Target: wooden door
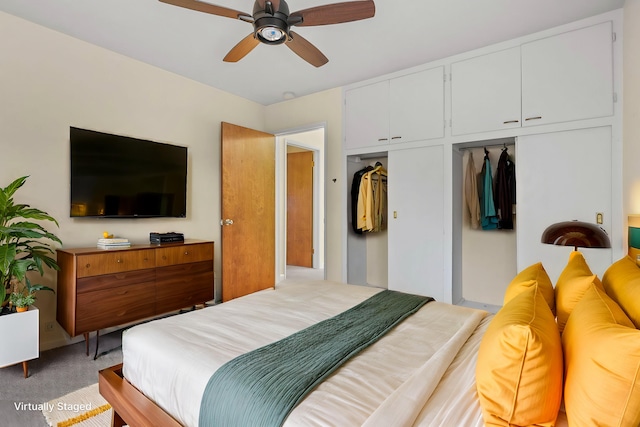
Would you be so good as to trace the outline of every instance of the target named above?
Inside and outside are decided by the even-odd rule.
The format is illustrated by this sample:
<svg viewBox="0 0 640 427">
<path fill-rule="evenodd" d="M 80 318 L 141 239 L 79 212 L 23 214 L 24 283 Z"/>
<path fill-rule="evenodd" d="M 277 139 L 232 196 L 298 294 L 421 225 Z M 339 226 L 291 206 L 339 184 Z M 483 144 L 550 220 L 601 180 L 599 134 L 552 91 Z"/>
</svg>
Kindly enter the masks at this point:
<svg viewBox="0 0 640 427">
<path fill-rule="evenodd" d="M 254 292 L 275 286 L 275 136 L 270 134 L 222 122 L 221 141 L 221 172 L 222 222 L 222 242 L 221 247 L 222 269 L 222 300 L 227 301 Z"/>
<path fill-rule="evenodd" d="M 303 151 L 301 152 L 288 153 L 287 160 L 287 265 L 313 268 L 313 151 Z"/>
</svg>

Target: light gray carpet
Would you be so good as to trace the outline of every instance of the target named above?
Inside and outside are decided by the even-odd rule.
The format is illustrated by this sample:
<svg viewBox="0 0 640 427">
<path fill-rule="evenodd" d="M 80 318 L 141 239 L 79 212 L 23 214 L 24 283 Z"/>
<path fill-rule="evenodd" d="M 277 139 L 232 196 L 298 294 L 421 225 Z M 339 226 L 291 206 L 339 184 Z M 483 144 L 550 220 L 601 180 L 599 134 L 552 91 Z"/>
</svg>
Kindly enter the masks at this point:
<svg viewBox="0 0 640 427">
<path fill-rule="evenodd" d="M 41 404 L 94 383 L 98 382 L 98 371 L 105 368 L 122 362 L 121 341 L 121 330 L 100 337 L 99 353 L 104 353 L 97 360 L 93 359 L 95 348 L 95 334 L 91 334 L 90 345 L 90 356 L 86 355 L 84 342 L 42 352 L 39 358 L 29 362 L 29 376 L 26 380 L 23 375 L 22 364 L 12 366 L 0 369 L 0 426 L 5 427 L 46 427 L 47 423 L 40 410 L 22 410 L 16 409 L 16 404 Z M 1 346 L 8 344 L 4 342 Z"/>
</svg>

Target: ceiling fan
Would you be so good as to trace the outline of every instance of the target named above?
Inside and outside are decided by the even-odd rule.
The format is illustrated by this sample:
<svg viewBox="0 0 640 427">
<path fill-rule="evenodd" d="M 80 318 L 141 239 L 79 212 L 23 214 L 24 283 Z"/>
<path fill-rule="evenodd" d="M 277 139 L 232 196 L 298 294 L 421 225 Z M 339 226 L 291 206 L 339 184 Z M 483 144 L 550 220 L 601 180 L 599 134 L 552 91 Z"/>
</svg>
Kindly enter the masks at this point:
<svg viewBox="0 0 640 427">
<path fill-rule="evenodd" d="M 294 26 L 315 26 L 350 22 L 370 18 L 375 15 L 375 6 L 373 0 L 361 0 L 344 2 L 314 7 L 291 13 L 285 0 L 256 0 L 254 6 L 252 15 L 225 7 L 215 5 L 197 0 L 160 0 L 161 2 L 211 14 L 240 20 L 253 24 L 254 31 L 238 43 L 224 58 L 224 62 L 237 62 L 254 49 L 259 43 L 272 44 L 286 44 L 290 49 L 304 60 L 317 67 L 327 64 L 328 60 L 324 54 L 306 39 L 290 29 Z"/>
</svg>

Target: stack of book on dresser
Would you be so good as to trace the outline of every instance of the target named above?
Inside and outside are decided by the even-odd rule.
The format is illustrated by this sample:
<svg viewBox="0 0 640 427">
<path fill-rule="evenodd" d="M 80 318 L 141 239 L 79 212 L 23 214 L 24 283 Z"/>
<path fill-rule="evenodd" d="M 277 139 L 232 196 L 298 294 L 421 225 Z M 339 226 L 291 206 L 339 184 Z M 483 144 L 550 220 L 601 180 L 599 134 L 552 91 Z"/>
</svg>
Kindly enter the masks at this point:
<svg viewBox="0 0 640 427">
<path fill-rule="evenodd" d="M 110 249 L 127 248 L 131 246 L 130 241 L 126 238 L 100 238 L 97 243 L 97 247 L 101 249 Z"/>
</svg>

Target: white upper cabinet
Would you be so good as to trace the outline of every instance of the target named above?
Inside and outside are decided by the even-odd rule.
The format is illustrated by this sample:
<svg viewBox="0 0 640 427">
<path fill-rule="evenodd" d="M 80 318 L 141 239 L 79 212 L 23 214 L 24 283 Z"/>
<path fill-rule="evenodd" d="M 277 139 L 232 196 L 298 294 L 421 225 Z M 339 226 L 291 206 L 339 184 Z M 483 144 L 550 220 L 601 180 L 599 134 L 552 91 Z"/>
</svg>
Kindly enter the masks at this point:
<svg viewBox="0 0 640 427">
<path fill-rule="evenodd" d="M 388 107 L 388 92 L 389 84 L 387 80 L 382 82 L 349 90 L 345 92 L 346 125 L 345 130 L 345 144 L 346 148 L 353 148 L 380 145 L 388 143 L 389 124 Z"/>
<path fill-rule="evenodd" d="M 520 46 L 453 63 L 451 69 L 452 136 L 500 130 L 516 127 L 548 124 L 609 116 L 613 115 L 613 71 L 612 22 L 608 22 L 564 33 L 527 43 Z"/>
<path fill-rule="evenodd" d="M 444 67 L 438 67 L 433 69 L 411 74 L 393 79 L 389 83 L 390 87 L 389 98 L 390 115 L 389 117 L 391 142 L 406 142 L 440 138 L 444 137 Z"/>
<path fill-rule="evenodd" d="M 521 118 L 520 79 L 520 48 L 517 47 L 453 63 L 451 67 L 452 79 L 451 83 L 452 107 L 452 135 L 458 135 L 519 127 Z"/>
<path fill-rule="evenodd" d="M 523 126 L 546 124 L 609 116 L 613 114 L 613 96 L 612 21 L 611 21 L 521 45 L 522 65 L 522 114 Z"/>
<path fill-rule="evenodd" d="M 346 112 L 345 135 L 345 145 L 347 149 L 431 139 L 444 137 L 444 66 L 431 69 L 352 89 L 345 91 L 345 108 Z"/>
</svg>

